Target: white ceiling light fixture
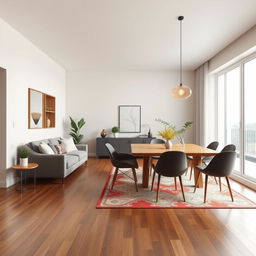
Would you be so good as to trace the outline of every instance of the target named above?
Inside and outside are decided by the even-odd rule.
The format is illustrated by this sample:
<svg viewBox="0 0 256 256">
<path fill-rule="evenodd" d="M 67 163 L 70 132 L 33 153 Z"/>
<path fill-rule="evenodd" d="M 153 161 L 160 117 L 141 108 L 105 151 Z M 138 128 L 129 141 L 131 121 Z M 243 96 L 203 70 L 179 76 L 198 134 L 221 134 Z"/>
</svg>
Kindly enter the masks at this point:
<svg viewBox="0 0 256 256">
<path fill-rule="evenodd" d="M 171 92 L 172 97 L 180 99 L 186 99 L 190 97 L 192 93 L 192 92 L 191 88 L 187 86 L 182 84 L 182 49 L 182 22 L 184 18 L 184 16 L 180 16 L 179 15 L 178 20 L 180 23 L 180 85 L 172 89 L 172 94 Z"/>
</svg>

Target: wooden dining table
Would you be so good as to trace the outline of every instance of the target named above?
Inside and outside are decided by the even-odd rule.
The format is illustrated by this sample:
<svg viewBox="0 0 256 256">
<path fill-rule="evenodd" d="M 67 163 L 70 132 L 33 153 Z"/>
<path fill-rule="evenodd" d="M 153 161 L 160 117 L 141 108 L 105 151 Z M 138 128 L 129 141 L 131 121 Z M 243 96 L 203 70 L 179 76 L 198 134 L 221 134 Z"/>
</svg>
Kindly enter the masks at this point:
<svg viewBox="0 0 256 256">
<path fill-rule="evenodd" d="M 193 157 L 193 166 L 201 165 L 202 163 L 201 159 L 205 156 L 214 156 L 219 152 L 194 144 L 173 144 L 170 149 L 166 149 L 164 144 L 131 144 L 131 152 L 134 156 L 138 156 L 143 157 L 143 173 L 142 184 L 144 188 L 148 188 L 149 182 L 149 176 L 151 165 L 152 160 L 152 156 L 159 156 L 163 153 L 169 151 L 180 151 L 184 152 L 188 156 Z M 198 170 L 194 167 L 194 176 L 195 184 L 197 178 L 199 174 Z M 201 174 L 197 187 L 203 187 L 202 175 Z"/>
</svg>

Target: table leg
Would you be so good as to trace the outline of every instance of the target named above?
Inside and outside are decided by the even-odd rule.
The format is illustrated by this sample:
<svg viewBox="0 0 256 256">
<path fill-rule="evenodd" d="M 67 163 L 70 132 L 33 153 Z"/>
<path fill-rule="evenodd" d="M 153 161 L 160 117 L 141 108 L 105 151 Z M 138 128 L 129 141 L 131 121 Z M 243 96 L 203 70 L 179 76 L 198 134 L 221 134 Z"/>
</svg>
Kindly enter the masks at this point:
<svg viewBox="0 0 256 256">
<path fill-rule="evenodd" d="M 199 156 L 194 156 L 193 159 L 193 163 L 194 167 L 198 165 L 202 165 L 201 157 L 200 156 L 198 157 Z M 200 188 L 204 187 L 203 186 L 203 183 L 202 174 L 199 179 L 197 187 Z M 199 172 L 195 167 L 194 169 L 194 178 L 195 184 L 197 179 L 197 178 L 199 174 Z"/>
<path fill-rule="evenodd" d="M 142 184 L 144 188 L 148 188 L 149 181 L 149 177 L 150 161 L 150 157 L 148 156 L 144 156 L 143 161 L 143 171 Z"/>
<path fill-rule="evenodd" d="M 34 191 L 36 187 L 36 170 L 34 170 Z"/>
<path fill-rule="evenodd" d="M 22 193 L 22 184 L 23 180 L 22 175 L 22 171 L 20 171 L 20 178 L 21 176 L 20 185 L 20 189 Z"/>
</svg>

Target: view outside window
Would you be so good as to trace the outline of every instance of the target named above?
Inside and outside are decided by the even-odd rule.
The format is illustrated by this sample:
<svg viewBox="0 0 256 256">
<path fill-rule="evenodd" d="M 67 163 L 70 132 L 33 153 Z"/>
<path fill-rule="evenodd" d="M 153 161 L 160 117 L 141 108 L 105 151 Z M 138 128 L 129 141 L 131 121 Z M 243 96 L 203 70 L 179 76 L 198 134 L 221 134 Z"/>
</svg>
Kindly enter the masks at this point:
<svg viewBox="0 0 256 256">
<path fill-rule="evenodd" d="M 245 63 L 244 68 L 244 137 L 245 159 L 245 166 L 244 170 L 245 174 L 251 177 L 256 179 L 256 97 L 255 99 L 256 93 L 256 58 L 251 61 Z"/>
<path fill-rule="evenodd" d="M 236 145 L 237 151 L 237 152 L 240 153 L 240 100 L 241 95 L 240 82 L 240 68 L 238 67 L 226 73 L 226 93 L 225 97 L 226 103 L 226 143 L 224 144 L 232 144 Z M 240 154 L 239 154 L 235 166 L 235 170 L 238 171 L 240 170 Z"/>
</svg>

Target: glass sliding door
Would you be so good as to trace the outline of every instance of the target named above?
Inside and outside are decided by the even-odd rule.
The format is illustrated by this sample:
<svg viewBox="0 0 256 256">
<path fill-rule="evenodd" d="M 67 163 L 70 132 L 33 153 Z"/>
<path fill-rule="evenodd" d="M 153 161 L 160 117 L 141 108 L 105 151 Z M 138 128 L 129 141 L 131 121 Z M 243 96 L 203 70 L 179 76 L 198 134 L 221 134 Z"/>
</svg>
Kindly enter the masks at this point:
<svg viewBox="0 0 256 256">
<path fill-rule="evenodd" d="M 244 174 L 250 178 L 256 179 L 256 96 L 256 59 L 252 60 L 244 64 L 244 152 L 245 156 L 244 169 Z"/>
<path fill-rule="evenodd" d="M 217 107 L 217 124 L 216 129 L 217 137 L 220 143 L 220 150 L 224 145 L 231 144 L 235 144 L 237 149 L 237 158 L 235 166 L 235 172 L 247 180 L 256 181 L 256 55 L 253 55 L 237 63 L 233 68 L 229 68 L 216 75 L 216 83 L 217 97 L 216 101 Z"/>
</svg>

